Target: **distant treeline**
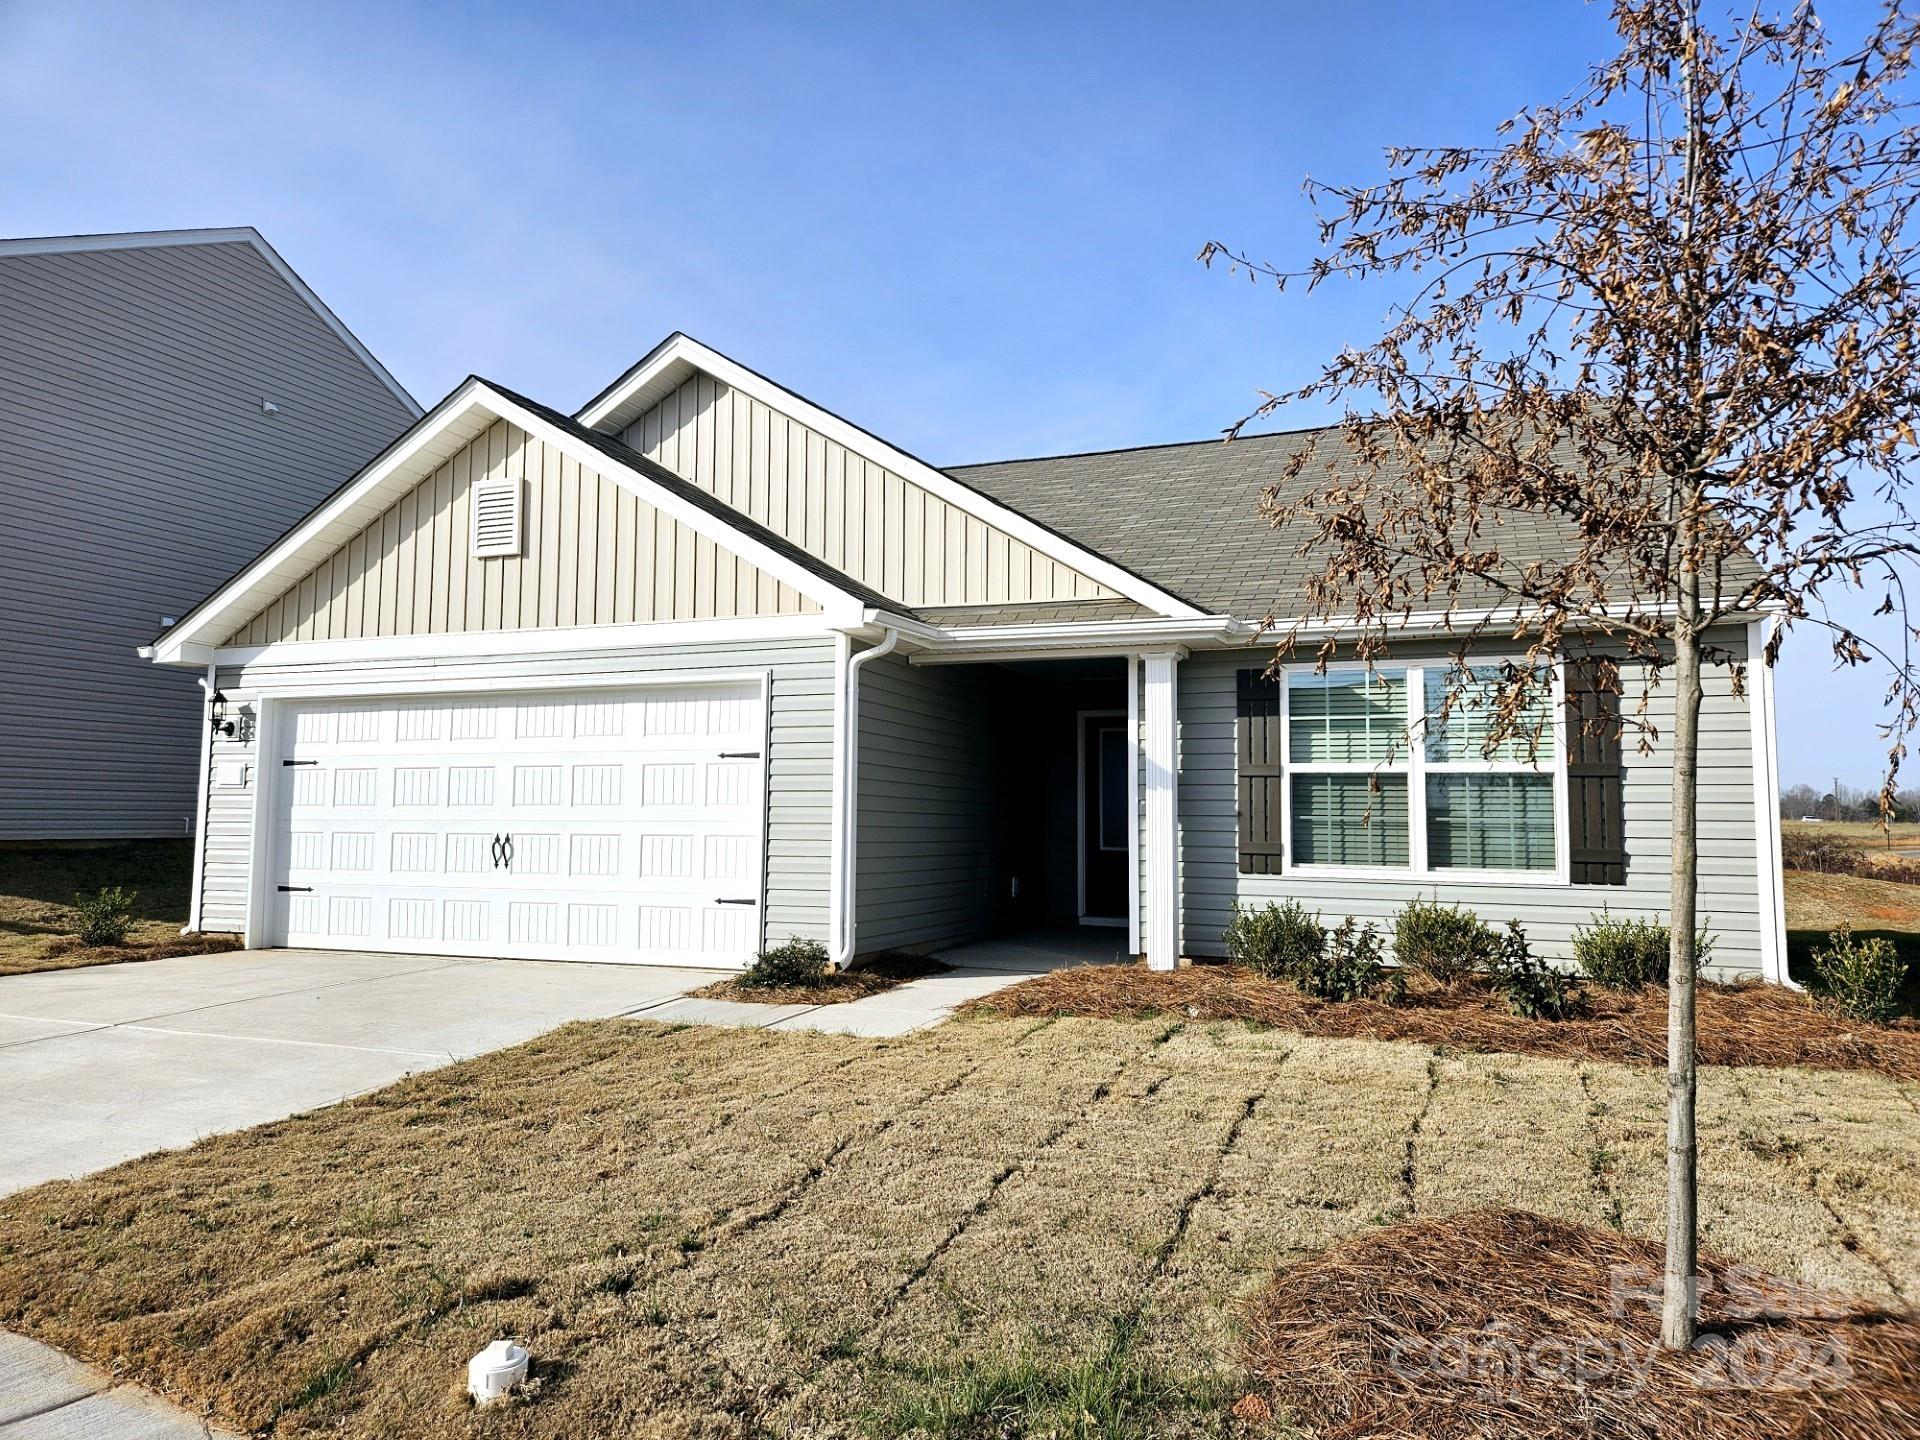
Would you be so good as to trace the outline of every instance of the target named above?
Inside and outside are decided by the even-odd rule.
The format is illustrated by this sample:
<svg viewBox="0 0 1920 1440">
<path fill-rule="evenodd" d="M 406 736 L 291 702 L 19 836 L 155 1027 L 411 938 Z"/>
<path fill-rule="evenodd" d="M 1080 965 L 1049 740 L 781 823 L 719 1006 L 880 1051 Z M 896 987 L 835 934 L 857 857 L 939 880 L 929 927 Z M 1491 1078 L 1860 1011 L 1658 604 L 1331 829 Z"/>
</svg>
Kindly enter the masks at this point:
<svg viewBox="0 0 1920 1440">
<path fill-rule="evenodd" d="M 1835 821 L 1880 822 L 1879 791 L 1852 787 L 1836 781 L 1833 788 L 1824 790 L 1802 783 L 1785 788 L 1781 793 L 1780 812 L 1783 819 L 1813 819 Z M 1897 821 L 1920 820 L 1920 788 L 1897 791 L 1893 819 Z"/>
</svg>

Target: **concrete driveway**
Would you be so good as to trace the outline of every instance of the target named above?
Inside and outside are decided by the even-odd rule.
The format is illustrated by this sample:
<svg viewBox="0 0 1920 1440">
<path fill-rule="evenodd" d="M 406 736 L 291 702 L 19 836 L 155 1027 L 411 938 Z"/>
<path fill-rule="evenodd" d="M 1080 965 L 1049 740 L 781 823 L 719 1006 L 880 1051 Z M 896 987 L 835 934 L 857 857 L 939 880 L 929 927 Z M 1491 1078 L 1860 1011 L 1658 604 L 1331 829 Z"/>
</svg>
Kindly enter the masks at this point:
<svg viewBox="0 0 1920 1440">
<path fill-rule="evenodd" d="M 303 951 L 253 951 L 0 977 L 0 1195 L 53 1178 L 75 1176 L 136 1156 L 328 1104 L 417 1072 L 521 1041 L 568 1021 L 644 1012 L 714 978 L 710 972 L 640 967 Z"/>
</svg>

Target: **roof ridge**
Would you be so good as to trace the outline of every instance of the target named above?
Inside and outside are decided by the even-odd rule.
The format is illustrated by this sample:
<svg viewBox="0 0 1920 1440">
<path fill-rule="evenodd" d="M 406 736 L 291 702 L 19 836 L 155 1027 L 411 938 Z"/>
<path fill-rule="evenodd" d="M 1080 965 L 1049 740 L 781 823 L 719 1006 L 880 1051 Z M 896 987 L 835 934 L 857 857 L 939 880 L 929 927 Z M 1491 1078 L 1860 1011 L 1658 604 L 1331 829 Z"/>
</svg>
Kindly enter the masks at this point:
<svg viewBox="0 0 1920 1440">
<path fill-rule="evenodd" d="M 945 466 L 945 472 L 951 474 L 955 471 L 985 469 L 999 466 L 1149 452 L 1153 451 L 1208 446 L 1225 446 L 1269 439 L 1279 439 L 1340 429 L 1345 422 L 1335 421 L 1316 425 L 1230 437 L 1223 435 L 1211 438 L 1026 456 Z"/>
</svg>

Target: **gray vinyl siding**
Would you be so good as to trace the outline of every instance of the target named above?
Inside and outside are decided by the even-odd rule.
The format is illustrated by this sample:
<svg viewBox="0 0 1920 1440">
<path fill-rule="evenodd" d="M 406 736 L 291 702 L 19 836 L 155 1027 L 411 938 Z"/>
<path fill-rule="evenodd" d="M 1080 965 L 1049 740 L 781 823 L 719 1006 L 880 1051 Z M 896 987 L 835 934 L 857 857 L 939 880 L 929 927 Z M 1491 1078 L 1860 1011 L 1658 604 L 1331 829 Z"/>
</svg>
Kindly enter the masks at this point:
<svg viewBox="0 0 1920 1440">
<path fill-rule="evenodd" d="M 988 932 L 994 925 L 1005 835 L 999 804 L 1000 736 L 998 686 L 972 666 L 912 667 L 896 656 L 874 661 L 861 670 L 856 909 L 856 948 L 860 954 L 973 939 Z"/>
<path fill-rule="evenodd" d="M 161 615 L 181 615 L 411 423 L 412 413 L 251 245 L 237 242 L 0 256 L 0 593 L 8 684 L 0 692 L 0 839 L 107 838 L 190 834 L 201 736 L 200 693 L 190 672 L 152 666 L 134 653 L 159 632 Z M 263 396 L 280 408 L 264 415 Z"/>
<path fill-rule="evenodd" d="M 769 642 L 720 643 L 436 660 L 256 663 L 219 671 L 220 687 L 243 707 L 259 695 L 308 685 L 456 683 L 484 691 L 520 678 L 628 676 L 641 685 L 649 672 L 770 672 L 765 933 L 780 940 L 792 934 L 824 941 L 828 939 L 833 751 L 834 642 L 826 637 Z M 239 931 L 244 926 L 251 819 L 251 785 L 244 803 L 214 791 L 208 817 L 202 923 L 207 929 Z"/>
<path fill-rule="evenodd" d="M 1395 910 L 1415 895 L 1466 905 L 1491 924 L 1519 918 L 1538 953 L 1568 959 L 1573 931 L 1603 907 L 1618 917 L 1666 918 L 1670 853 L 1671 687 L 1653 692 L 1646 717 L 1661 733 L 1653 755 L 1641 754 L 1631 730 L 1623 741 L 1627 883 L 1616 887 L 1396 881 L 1241 875 L 1238 870 L 1235 672 L 1268 657 L 1247 652 L 1197 654 L 1178 666 L 1180 857 L 1184 954 L 1219 955 L 1232 904 L 1296 898 L 1331 924 L 1347 914 L 1387 926 Z M 1724 666 L 1709 666 L 1706 677 L 1700 784 L 1700 907 L 1716 940 L 1710 967 L 1718 975 L 1759 974 L 1760 952 L 1750 701 L 1735 694 Z M 1744 630 L 1730 630 L 1715 637 L 1736 656 L 1745 655 Z M 1622 679 L 1629 713 L 1639 690 L 1632 673 Z M 1415 646 L 1395 646 L 1396 659 L 1420 658 Z"/>
</svg>

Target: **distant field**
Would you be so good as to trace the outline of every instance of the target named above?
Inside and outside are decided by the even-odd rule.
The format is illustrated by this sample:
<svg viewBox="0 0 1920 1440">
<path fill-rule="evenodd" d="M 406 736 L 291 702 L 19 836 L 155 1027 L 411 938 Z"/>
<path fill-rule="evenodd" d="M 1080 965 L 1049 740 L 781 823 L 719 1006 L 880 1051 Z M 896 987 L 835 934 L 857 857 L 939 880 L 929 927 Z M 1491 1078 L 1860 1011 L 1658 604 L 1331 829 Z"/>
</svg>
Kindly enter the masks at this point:
<svg viewBox="0 0 1920 1440">
<path fill-rule="evenodd" d="M 1900 822 L 1890 827 L 1890 832 L 1876 823 L 1848 821 L 1807 821 L 1787 820 L 1782 823 L 1783 833 L 1842 839 L 1866 847 L 1920 850 L 1920 822 Z"/>
</svg>

